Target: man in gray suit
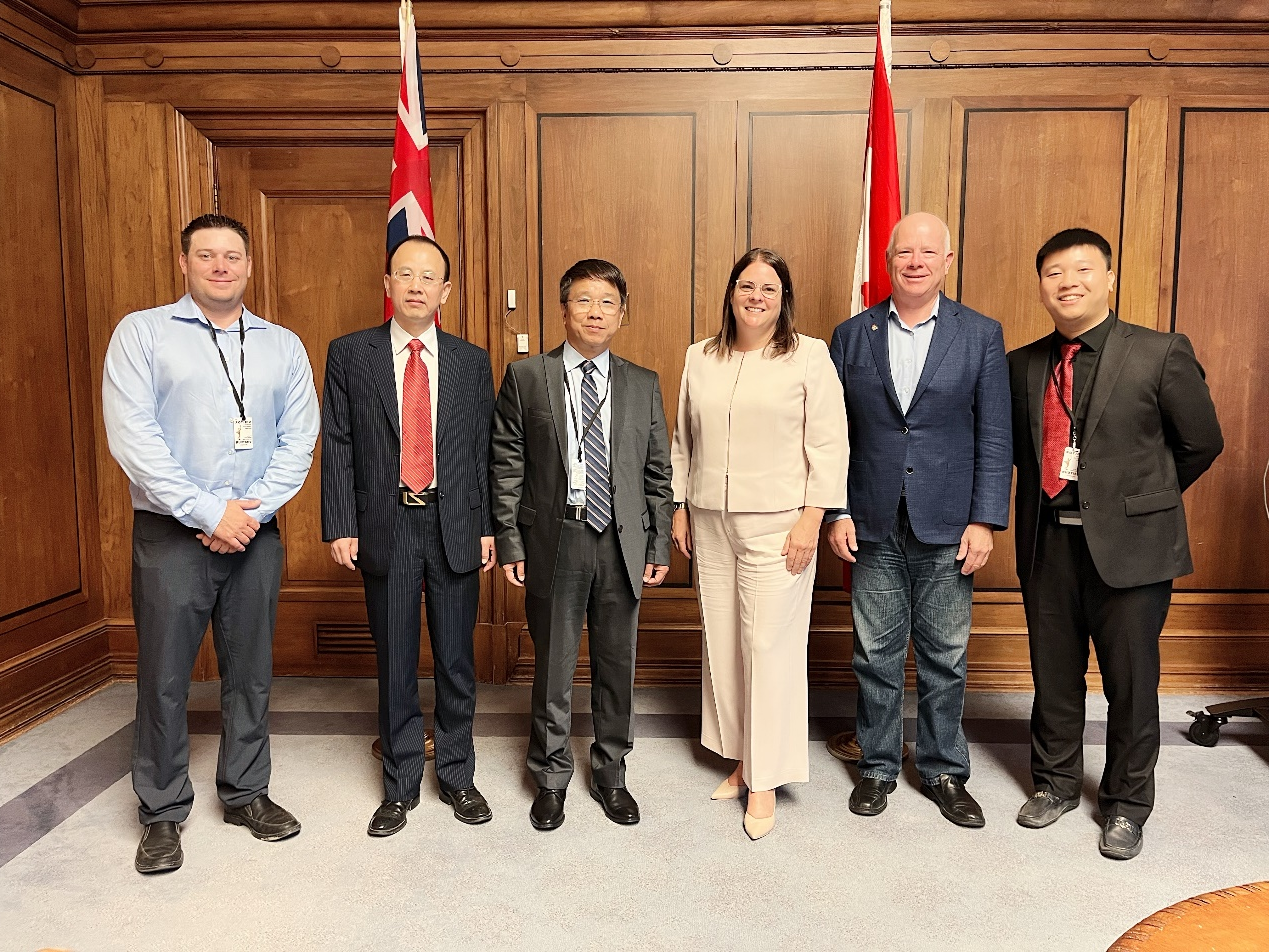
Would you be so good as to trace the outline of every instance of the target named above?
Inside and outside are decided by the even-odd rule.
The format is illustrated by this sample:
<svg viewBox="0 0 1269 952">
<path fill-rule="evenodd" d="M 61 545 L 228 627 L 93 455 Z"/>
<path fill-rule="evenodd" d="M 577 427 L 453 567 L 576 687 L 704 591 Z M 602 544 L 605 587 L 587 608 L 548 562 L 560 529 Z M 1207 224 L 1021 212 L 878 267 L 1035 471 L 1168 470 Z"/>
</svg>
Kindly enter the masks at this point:
<svg viewBox="0 0 1269 952">
<path fill-rule="evenodd" d="M 576 263 L 562 276 L 559 293 L 567 342 L 548 354 L 518 361 L 507 368 L 496 407 L 493 426 L 491 484 L 498 557 L 511 584 L 526 587 L 526 614 L 536 657 L 528 767 L 539 788 L 529 818 L 538 830 L 556 829 L 564 822 L 564 800 L 574 767 L 569 744 L 572 681 L 578 658 L 583 618 L 588 622 L 595 740 L 591 748 L 591 793 L 612 821 L 626 825 L 639 822 L 638 805 L 625 786 L 625 758 L 632 748 L 632 702 L 638 611 L 642 585 L 658 586 L 668 573 L 672 497 L 667 429 L 657 374 L 614 355 L 608 350 L 627 310 L 627 286 L 620 269 L 607 261 L 589 258 Z"/>
</svg>

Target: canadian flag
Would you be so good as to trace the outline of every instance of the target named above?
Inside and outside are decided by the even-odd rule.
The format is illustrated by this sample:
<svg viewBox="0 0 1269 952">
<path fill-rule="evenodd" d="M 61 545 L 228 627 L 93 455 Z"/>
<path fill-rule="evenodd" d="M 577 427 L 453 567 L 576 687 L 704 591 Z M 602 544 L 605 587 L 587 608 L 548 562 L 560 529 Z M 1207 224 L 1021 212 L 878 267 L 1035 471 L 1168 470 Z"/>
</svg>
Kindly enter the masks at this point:
<svg viewBox="0 0 1269 952">
<path fill-rule="evenodd" d="M 429 143 L 424 106 L 422 76 L 416 29 L 410 0 L 402 0 L 399 12 L 400 47 L 402 67 L 392 163 L 387 231 L 387 254 L 408 236 L 421 235 L 434 239 L 434 214 L 430 175 Z M 393 317 L 391 298 L 385 293 L 385 321 Z M 436 321 L 439 326 L 441 316 L 438 309 Z"/>
<path fill-rule="evenodd" d="M 886 250 L 892 230 L 902 216 L 894 112 L 890 84 L 892 56 L 891 31 L 891 0 L 881 0 L 880 4 L 863 176 L 862 212 L 854 275 L 851 314 L 856 314 L 888 298 L 892 292 L 886 265 Z"/>
</svg>

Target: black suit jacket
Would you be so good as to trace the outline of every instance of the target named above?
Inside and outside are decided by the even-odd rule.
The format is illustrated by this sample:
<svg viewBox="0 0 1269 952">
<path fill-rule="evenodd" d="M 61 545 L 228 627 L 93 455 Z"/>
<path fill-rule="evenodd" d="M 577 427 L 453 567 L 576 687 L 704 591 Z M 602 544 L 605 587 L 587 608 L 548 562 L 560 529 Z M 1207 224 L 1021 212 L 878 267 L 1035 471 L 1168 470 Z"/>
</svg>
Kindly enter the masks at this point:
<svg viewBox="0 0 1269 952">
<path fill-rule="evenodd" d="M 1222 434 L 1202 369 L 1186 336 L 1159 332 L 1118 320 L 1112 313 L 1112 323 L 1092 382 L 1080 438 L 1079 478 L 1076 485 L 1086 541 L 1101 578 L 1113 588 L 1133 587 L 1173 579 L 1193 571 L 1181 493 L 1209 468 L 1223 448 Z M 1015 509 L 1017 573 L 1024 587 L 1029 582 L 1036 556 L 1036 538 L 1042 497 L 1040 461 L 1044 394 L 1056 332 L 1009 353 L 1014 459 L 1017 470 Z"/>
<path fill-rule="evenodd" d="M 401 449 L 390 323 L 386 323 L 332 341 L 328 353 L 323 399 L 322 492 L 323 540 L 358 537 L 358 566 L 367 574 L 387 574 L 399 499 Z M 494 535 L 488 492 L 488 457 L 493 388 L 490 358 L 485 351 L 438 329 L 435 454 L 440 525 L 447 561 L 454 572 L 469 572 L 481 567 L 480 537 Z"/>
<path fill-rule="evenodd" d="M 566 458 L 568 438 L 562 345 L 548 354 L 526 358 L 510 365 L 503 380 L 494 416 L 491 478 L 499 563 L 526 562 L 527 588 L 536 595 L 550 593 L 568 490 Z M 667 428 L 657 373 L 610 354 L 612 396 L 610 470 L 615 487 L 614 515 L 627 572 L 636 599 L 641 595 L 645 564 L 669 564 L 672 493 Z"/>
</svg>

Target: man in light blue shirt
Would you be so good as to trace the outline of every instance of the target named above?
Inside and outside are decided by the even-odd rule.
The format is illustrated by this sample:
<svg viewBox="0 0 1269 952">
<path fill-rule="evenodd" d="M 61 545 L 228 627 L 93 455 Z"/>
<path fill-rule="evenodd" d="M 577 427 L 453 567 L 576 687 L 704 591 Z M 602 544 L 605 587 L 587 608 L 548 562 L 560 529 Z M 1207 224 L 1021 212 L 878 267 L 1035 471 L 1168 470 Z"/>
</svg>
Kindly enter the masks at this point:
<svg viewBox="0 0 1269 952">
<path fill-rule="evenodd" d="M 189 293 L 174 304 L 128 314 L 117 326 L 107 352 L 103 385 L 104 420 L 111 453 L 129 478 L 133 507 L 133 609 L 138 642 L 137 711 L 132 775 L 144 831 L 135 864 L 142 874 L 174 870 L 184 862 L 178 825 L 188 817 L 192 803 L 186 705 L 193 664 L 210 620 L 222 679 L 222 737 L 216 782 L 226 822 L 245 826 L 259 839 L 275 841 L 300 832 L 297 819 L 269 799 L 270 760 L 267 715 L 271 683 L 273 631 L 284 555 L 275 514 L 301 488 L 310 467 L 319 425 L 319 410 L 309 361 L 298 336 L 251 313 L 242 303 L 251 268 L 248 233 L 242 223 L 220 215 L 203 215 L 183 229 L 180 263 Z"/>
</svg>

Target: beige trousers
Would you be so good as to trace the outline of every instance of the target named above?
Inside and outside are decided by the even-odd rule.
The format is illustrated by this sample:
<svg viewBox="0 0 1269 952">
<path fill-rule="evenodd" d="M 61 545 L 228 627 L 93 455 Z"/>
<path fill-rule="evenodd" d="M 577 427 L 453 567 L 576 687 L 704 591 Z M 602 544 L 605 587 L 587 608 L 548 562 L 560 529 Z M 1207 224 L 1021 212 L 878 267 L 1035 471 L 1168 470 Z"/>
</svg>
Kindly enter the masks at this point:
<svg viewBox="0 0 1269 952">
<path fill-rule="evenodd" d="M 807 645 L 816 560 L 797 576 L 788 573 L 781 551 L 788 533 L 800 515 L 800 510 L 766 513 L 731 513 L 691 508 L 691 524 L 700 603 L 704 624 L 702 679 L 702 744 L 726 758 L 744 761 L 743 778 L 749 790 L 771 790 L 783 784 L 809 780 Z"/>
</svg>

